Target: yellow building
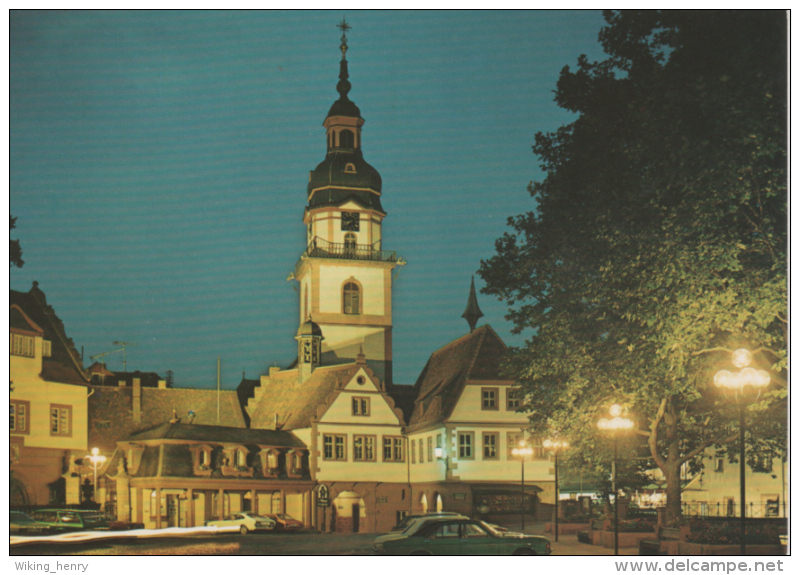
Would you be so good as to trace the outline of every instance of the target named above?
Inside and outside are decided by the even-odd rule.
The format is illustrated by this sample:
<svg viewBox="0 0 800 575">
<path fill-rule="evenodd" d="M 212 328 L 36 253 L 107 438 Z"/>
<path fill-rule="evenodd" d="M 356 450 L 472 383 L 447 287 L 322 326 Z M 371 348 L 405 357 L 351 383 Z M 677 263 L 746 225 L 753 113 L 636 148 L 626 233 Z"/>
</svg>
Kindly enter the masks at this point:
<svg viewBox="0 0 800 575">
<path fill-rule="evenodd" d="M 30 291 L 26 293 L 10 290 L 10 452 L 11 468 L 10 505 L 76 504 L 80 502 L 79 486 L 81 479 L 80 466 L 74 465 L 87 454 L 87 398 L 89 390 L 79 356 L 52 307 L 47 304 L 45 295 L 35 281 Z"/>
</svg>

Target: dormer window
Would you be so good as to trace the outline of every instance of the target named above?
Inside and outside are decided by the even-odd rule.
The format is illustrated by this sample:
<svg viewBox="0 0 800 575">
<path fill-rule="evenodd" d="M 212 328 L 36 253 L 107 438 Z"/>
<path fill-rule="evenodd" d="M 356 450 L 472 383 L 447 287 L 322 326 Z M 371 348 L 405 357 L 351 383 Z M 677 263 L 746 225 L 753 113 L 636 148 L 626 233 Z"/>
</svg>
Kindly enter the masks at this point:
<svg viewBox="0 0 800 575">
<path fill-rule="evenodd" d="M 357 173 L 356 170 L 355 165 L 352 163 L 347 163 L 344 169 L 345 173 Z"/>
<path fill-rule="evenodd" d="M 51 342 L 47 340 L 43 340 L 43 342 L 42 353 L 43 357 L 51 357 L 52 355 L 52 347 Z"/>
</svg>

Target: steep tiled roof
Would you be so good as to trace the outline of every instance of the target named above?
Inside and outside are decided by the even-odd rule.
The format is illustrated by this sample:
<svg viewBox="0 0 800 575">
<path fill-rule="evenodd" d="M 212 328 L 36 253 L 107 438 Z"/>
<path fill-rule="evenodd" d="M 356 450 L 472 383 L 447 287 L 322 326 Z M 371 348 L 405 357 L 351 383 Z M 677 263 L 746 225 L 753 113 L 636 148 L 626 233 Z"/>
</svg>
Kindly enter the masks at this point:
<svg viewBox="0 0 800 575">
<path fill-rule="evenodd" d="M 67 337 L 63 324 L 56 314 L 52 306 L 48 305 L 45 294 L 38 287 L 38 283 L 34 282 L 30 291 L 26 293 L 10 290 L 9 301 L 9 306 L 18 306 L 43 332 L 43 338 L 51 342 L 51 357 L 43 359 L 43 371 L 42 376 L 47 380 L 61 383 L 80 384 L 86 384 L 88 380 L 83 371 L 81 358 L 71 339 Z"/>
<path fill-rule="evenodd" d="M 317 408 L 327 403 L 329 395 L 344 385 L 363 367 L 370 373 L 368 366 L 352 363 L 343 365 L 320 367 L 316 368 L 309 378 L 304 382 L 299 379 L 297 370 L 289 370 L 276 372 L 264 379 L 261 386 L 255 392 L 256 407 L 250 414 L 252 428 L 274 428 L 277 414 L 278 427 L 284 429 L 294 429 L 310 427 L 312 418 L 317 417 Z"/>
<path fill-rule="evenodd" d="M 133 418 L 133 387 L 95 387 L 89 397 L 89 445 L 99 447 L 105 452 L 113 451 L 117 442 L 137 431 L 150 428 L 167 422 L 173 417 L 173 408 L 183 424 L 189 422 L 189 410 L 196 412 L 192 423 L 198 425 L 215 425 L 217 421 L 217 390 L 201 389 L 169 388 L 165 389 L 141 387 L 141 421 L 137 423 Z M 220 418 L 220 425 L 229 427 L 244 428 L 245 424 L 235 390 L 224 390 L 219 392 Z"/>
<path fill-rule="evenodd" d="M 213 443 L 226 443 L 246 445 L 259 445 L 273 447 L 305 448 L 305 444 L 290 431 L 259 429 L 247 429 L 208 425 L 201 425 L 177 423 L 165 423 L 155 427 L 133 433 L 128 437 L 130 441 L 139 441 L 159 439 L 202 441 Z"/>
<path fill-rule="evenodd" d="M 490 326 L 486 324 L 438 350 L 432 354 L 414 387 L 417 394 L 414 410 L 410 420 L 410 426 L 415 427 L 443 421 L 451 414 L 468 380 L 512 381 L 500 373 L 500 361 L 507 348 L 503 342 Z"/>
</svg>

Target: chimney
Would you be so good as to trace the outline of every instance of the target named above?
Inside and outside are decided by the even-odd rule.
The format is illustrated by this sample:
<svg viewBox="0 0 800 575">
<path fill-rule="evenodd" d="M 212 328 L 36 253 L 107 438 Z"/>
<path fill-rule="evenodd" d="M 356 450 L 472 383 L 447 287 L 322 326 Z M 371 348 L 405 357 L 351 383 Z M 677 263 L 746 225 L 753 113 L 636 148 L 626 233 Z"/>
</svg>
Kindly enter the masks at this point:
<svg viewBox="0 0 800 575">
<path fill-rule="evenodd" d="M 141 382 L 140 378 L 133 378 L 133 421 L 136 423 L 141 423 L 142 406 L 141 399 Z"/>
<path fill-rule="evenodd" d="M 159 380 L 158 383 L 158 389 L 167 389 L 167 384 L 166 380 Z"/>
</svg>

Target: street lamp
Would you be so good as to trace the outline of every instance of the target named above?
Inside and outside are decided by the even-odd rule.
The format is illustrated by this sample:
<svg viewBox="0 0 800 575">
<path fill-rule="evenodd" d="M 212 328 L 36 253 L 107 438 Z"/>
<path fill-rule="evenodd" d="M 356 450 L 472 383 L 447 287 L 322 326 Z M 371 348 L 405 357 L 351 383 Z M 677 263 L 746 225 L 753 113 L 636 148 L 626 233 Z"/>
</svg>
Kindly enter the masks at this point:
<svg viewBox="0 0 800 575">
<path fill-rule="evenodd" d="M 435 457 L 439 460 L 443 460 L 445 464 L 445 478 L 446 480 L 449 472 L 449 458 L 446 454 L 443 448 L 437 445 L 434 450 Z"/>
<path fill-rule="evenodd" d="M 525 455 L 532 455 L 533 450 L 527 442 L 521 439 L 518 446 L 512 449 L 512 455 L 520 457 L 521 465 L 521 531 L 524 532 L 525 524 L 524 514 L 525 512 L 525 493 L 524 470 Z"/>
<path fill-rule="evenodd" d="M 97 503 L 97 471 L 99 467 L 101 467 L 106 460 L 105 456 L 99 454 L 99 448 L 96 447 L 91 449 L 91 455 L 84 456 L 84 459 L 89 459 L 94 473 L 93 492 L 93 500 Z"/>
<path fill-rule="evenodd" d="M 623 416 L 623 408 L 617 404 L 613 404 L 609 410 L 612 419 L 603 418 L 599 420 L 597 425 L 600 430 L 611 432 L 613 439 L 612 483 L 612 492 L 614 495 L 614 554 L 618 556 L 618 498 L 616 482 L 617 476 L 616 468 L 617 458 L 617 447 L 618 433 L 622 431 L 626 431 L 633 428 L 633 421 Z"/>
<path fill-rule="evenodd" d="M 765 370 L 757 370 L 749 366 L 752 360 L 752 353 L 746 349 L 738 349 L 732 353 L 732 363 L 741 370 L 735 373 L 724 369 L 717 372 L 714 377 L 714 382 L 717 387 L 722 388 L 723 392 L 727 397 L 729 389 L 733 394 L 735 403 L 739 405 L 740 450 L 740 501 L 741 506 L 740 515 L 740 555 L 746 555 L 745 530 L 746 517 L 745 486 L 745 411 L 747 400 L 745 389 L 748 385 L 757 392 L 756 400 L 762 389 L 770 384 L 770 376 Z"/>
<path fill-rule="evenodd" d="M 554 508 L 555 512 L 554 527 L 554 534 L 555 542 L 558 542 L 559 498 L 558 469 L 558 457 L 559 451 L 566 449 L 570 446 L 567 441 L 555 439 L 546 439 L 543 443 L 543 447 L 548 450 L 553 454 L 554 458 L 555 490 L 555 504 Z"/>
</svg>

